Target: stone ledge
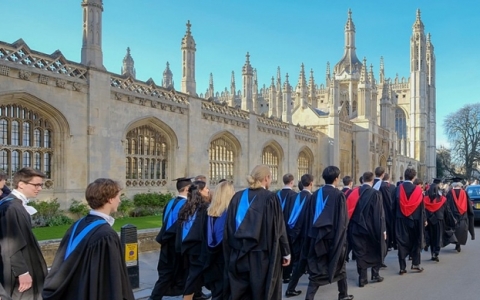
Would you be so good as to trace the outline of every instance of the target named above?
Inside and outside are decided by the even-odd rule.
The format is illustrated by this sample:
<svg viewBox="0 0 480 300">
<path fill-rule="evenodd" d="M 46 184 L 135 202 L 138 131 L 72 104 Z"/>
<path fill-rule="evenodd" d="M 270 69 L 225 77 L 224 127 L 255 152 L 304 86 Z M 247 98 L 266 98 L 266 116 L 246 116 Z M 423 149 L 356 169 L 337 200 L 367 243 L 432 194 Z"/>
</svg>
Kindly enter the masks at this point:
<svg viewBox="0 0 480 300">
<path fill-rule="evenodd" d="M 151 251 L 158 251 L 160 248 L 160 246 L 155 240 L 160 228 L 156 228 L 150 229 L 139 230 L 137 235 L 138 241 L 139 253 Z M 43 255 L 47 264 L 47 266 L 51 266 L 60 243 L 62 239 L 56 239 L 54 240 L 39 241 L 40 247 Z"/>
</svg>

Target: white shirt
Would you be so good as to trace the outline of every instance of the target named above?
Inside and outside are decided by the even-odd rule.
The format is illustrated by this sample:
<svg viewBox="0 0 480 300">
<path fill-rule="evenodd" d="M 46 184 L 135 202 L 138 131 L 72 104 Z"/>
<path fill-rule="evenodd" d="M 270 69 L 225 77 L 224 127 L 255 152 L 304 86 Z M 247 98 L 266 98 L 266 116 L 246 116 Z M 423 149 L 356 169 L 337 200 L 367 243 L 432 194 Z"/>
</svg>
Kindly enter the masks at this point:
<svg viewBox="0 0 480 300">
<path fill-rule="evenodd" d="M 34 207 L 26 205 L 29 201 L 24 194 L 19 191 L 15 189 L 10 193 L 13 195 L 18 198 L 22 201 L 23 206 L 27 212 L 31 215 L 32 215 L 38 212 L 37 211 Z"/>
<path fill-rule="evenodd" d="M 94 210 L 92 210 L 88 213 L 91 215 L 93 215 L 98 216 L 103 218 L 108 222 L 110 226 L 113 226 L 115 219 L 112 217 L 101 212 Z"/>
</svg>

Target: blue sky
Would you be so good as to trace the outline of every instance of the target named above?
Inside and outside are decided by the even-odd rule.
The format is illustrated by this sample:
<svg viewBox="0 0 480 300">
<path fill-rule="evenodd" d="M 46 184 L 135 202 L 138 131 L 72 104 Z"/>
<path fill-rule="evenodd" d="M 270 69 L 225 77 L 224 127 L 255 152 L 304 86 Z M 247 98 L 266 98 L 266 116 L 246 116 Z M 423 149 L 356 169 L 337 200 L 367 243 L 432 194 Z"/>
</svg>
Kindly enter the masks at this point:
<svg viewBox="0 0 480 300">
<path fill-rule="evenodd" d="M 209 74 L 213 72 L 215 91 L 221 91 L 230 86 L 231 71 L 235 71 L 237 90 L 241 87 L 241 69 L 245 61 L 246 51 L 250 52 L 251 65 L 258 70 L 259 85 L 269 85 L 279 65 L 284 80 L 285 73 L 289 73 L 291 85 L 296 86 L 301 63 L 305 64 L 306 71 L 313 69 L 316 83 L 325 83 L 326 62 L 330 62 L 332 67 L 342 58 L 344 43 L 344 26 L 347 19 L 347 11 L 351 7 L 356 28 L 357 55 L 361 59 L 366 56 L 368 65 L 373 64 L 377 80 L 380 57 L 384 56 L 386 77 L 394 78 L 398 72 L 399 77 L 409 77 L 409 42 L 417 8 L 421 9 L 425 31 L 431 33 L 437 61 L 437 146 L 447 143 L 442 126 L 445 116 L 466 104 L 480 101 L 474 89 L 480 87 L 480 39 L 477 31 L 480 27 L 480 20 L 476 15 L 480 6 L 474 1 L 377 1 L 347 1 L 279 0 L 275 1 L 191 0 L 166 1 L 162 0 L 104 0 L 103 27 L 103 44 L 104 64 L 109 72 L 120 73 L 123 58 L 127 47 L 131 48 L 138 79 L 144 81 L 152 78 L 160 85 L 165 64 L 169 60 L 177 90 L 181 85 L 181 59 L 180 42 L 185 33 L 187 19 L 192 23 L 192 33 L 197 44 L 196 61 L 197 93 L 205 93 L 208 86 Z M 12 43 L 21 37 L 34 50 L 50 54 L 59 49 L 68 60 L 80 62 L 82 35 L 82 14 L 81 1 L 50 0 L 46 1 L 30 0 L 14 1 L 0 0 L 2 10 L 1 41 Z"/>
</svg>

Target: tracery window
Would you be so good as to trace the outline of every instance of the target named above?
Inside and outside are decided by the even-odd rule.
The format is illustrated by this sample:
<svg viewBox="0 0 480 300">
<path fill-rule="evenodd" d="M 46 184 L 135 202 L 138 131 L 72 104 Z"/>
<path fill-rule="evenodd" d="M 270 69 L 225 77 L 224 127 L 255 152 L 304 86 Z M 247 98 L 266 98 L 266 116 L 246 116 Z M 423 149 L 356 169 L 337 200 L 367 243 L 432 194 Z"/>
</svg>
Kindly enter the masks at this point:
<svg viewBox="0 0 480 300">
<path fill-rule="evenodd" d="M 405 139 L 406 137 L 406 118 L 405 114 L 403 110 L 399 108 L 397 108 L 395 112 L 395 131 L 396 129 L 398 139 Z"/>
<path fill-rule="evenodd" d="M 235 156 L 234 146 L 232 143 L 221 137 L 211 142 L 209 152 L 209 164 L 210 168 L 209 173 L 209 177 L 212 185 L 217 184 L 219 180 L 224 179 L 229 181 L 233 181 L 234 177 L 234 170 L 235 166 L 234 162 Z"/>
<path fill-rule="evenodd" d="M 312 161 L 311 160 L 310 155 L 307 154 L 306 151 L 301 151 L 299 154 L 297 163 L 298 165 L 298 169 L 297 178 L 300 179 L 302 175 L 307 174 L 311 174 Z"/>
<path fill-rule="evenodd" d="M 126 150 L 126 172 L 127 186 L 158 186 L 166 184 L 168 165 L 168 146 L 166 137 L 163 133 L 149 125 L 143 125 L 133 129 L 128 132 L 126 141 L 127 145 Z"/>
<path fill-rule="evenodd" d="M 30 167 L 42 171 L 46 175 L 48 179 L 52 179 L 52 159 L 54 154 L 53 143 L 53 129 L 52 125 L 45 117 L 26 108 L 20 105 L 0 105 L 0 170 L 4 171 L 7 175 L 7 182 L 10 183 L 14 173 L 24 167 Z M 53 181 L 47 179 L 46 187 L 52 187 Z"/>
<path fill-rule="evenodd" d="M 277 184 L 278 182 L 279 166 L 279 156 L 277 152 L 273 147 L 269 146 L 268 146 L 264 148 L 262 155 L 262 164 L 267 165 L 268 165 L 271 171 L 272 175 L 272 184 Z"/>
</svg>

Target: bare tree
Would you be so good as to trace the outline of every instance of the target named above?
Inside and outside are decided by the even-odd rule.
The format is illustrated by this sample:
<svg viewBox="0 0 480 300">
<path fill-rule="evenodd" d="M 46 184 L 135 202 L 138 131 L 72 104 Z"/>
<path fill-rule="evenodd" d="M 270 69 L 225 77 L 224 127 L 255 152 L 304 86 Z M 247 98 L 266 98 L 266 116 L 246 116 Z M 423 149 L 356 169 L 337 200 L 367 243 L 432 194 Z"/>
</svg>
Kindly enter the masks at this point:
<svg viewBox="0 0 480 300">
<path fill-rule="evenodd" d="M 474 167 L 480 160 L 480 103 L 466 105 L 459 110 L 448 115 L 444 121 L 444 129 L 451 146 L 450 152 L 452 162 L 455 162 L 465 170 L 465 175 L 467 178 L 471 178 Z"/>
</svg>

